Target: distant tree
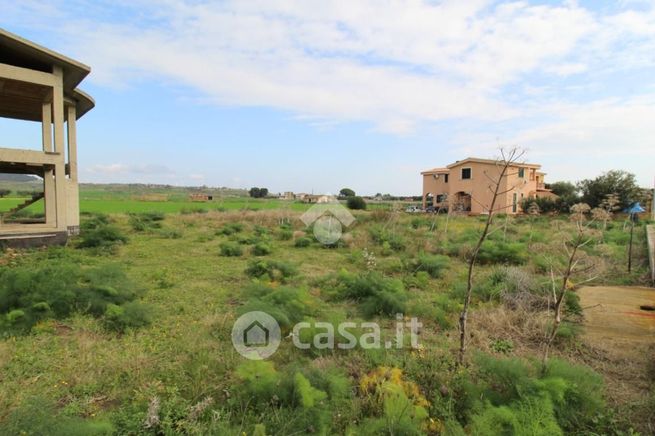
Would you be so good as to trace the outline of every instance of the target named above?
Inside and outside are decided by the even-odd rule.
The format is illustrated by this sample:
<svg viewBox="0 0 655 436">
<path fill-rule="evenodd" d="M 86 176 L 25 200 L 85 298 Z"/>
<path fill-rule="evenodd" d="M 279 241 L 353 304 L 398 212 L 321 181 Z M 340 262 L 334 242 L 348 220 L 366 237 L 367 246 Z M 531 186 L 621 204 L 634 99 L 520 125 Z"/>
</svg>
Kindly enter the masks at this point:
<svg viewBox="0 0 655 436">
<path fill-rule="evenodd" d="M 263 188 L 253 187 L 248 191 L 250 197 L 257 198 L 263 198 L 267 196 L 269 192 L 267 188 Z"/>
<path fill-rule="evenodd" d="M 564 181 L 560 181 L 547 185 L 547 188 L 553 190 L 551 191 L 559 197 L 552 202 L 555 209 L 560 212 L 568 212 L 571 206 L 579 202 L 580 200 L 579 188 L 573 183 Z M 542 208 L 543 213 L 545 212 Z"/>
<path fill-rule="evenodd" d="M 347 206 L 349 209 L 358 210 L 365 210 L 367 206 L 366 202 L 365 201 L 362 197 L 356 196 L 350 196 L 347 200 Z"/>
<path fill-rule="evenodd" d="M 588 204 L 592 207 L 602 207 L 603 202 L 609 194 L 616 194 L 619 200 L 616 206 L 622 209 L 627 207 L 633 202 L 639 199 L 642 193 L 636 182 L 635 174 L 620 170 L 614 170 L 602 174 L 594 179 L 587 179 L 578 183 L 578 187 L 582 194 L 582 201 Z"/>
<path fill-rule="evenodd" d="M 7 189 L 0 189 L 0 198 L 2 198 L 8 196 L 11 192 L 11 190 Z"/>
<path fill-rule="evenodd" d="M 352 197 L 356 195 L 355 191 L 349 188 L 344 188 L 340 190 L 339 195 L 339 196 L 344 198 L 351 197 Z"/>
</svg>

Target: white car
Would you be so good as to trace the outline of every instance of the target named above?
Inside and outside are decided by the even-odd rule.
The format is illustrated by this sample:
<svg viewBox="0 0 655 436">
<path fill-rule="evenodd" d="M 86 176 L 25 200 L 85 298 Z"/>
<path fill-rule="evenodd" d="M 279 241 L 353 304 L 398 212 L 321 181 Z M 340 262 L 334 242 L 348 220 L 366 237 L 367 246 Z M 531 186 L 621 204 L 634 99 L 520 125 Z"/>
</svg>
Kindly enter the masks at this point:
<svg viewBox="0 0 655 436">
<path fill-rule="evenodd" d="M 420 208 L 421 207 L 411 205 L 413 206 L 408 206 L 405 210 L 405 212 L 410 213 L 419 213 L 424 211 Z"/>
</svg>

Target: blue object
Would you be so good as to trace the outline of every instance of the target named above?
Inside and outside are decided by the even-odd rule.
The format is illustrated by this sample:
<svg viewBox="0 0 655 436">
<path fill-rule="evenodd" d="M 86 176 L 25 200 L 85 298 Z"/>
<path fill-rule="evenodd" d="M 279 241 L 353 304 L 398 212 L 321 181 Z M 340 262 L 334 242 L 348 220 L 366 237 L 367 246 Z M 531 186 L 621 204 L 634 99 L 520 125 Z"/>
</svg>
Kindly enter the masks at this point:
<svg viewBox="0 0 655 436">
<path fill-rule="evenodd" d="M 633 202 L 624 212 L 628 213 L 631 215 L 633 215 L 637 213 L 641 213 L 645 212 L 645 209 L 641 206 L 639 202 Z"/>
</svg>

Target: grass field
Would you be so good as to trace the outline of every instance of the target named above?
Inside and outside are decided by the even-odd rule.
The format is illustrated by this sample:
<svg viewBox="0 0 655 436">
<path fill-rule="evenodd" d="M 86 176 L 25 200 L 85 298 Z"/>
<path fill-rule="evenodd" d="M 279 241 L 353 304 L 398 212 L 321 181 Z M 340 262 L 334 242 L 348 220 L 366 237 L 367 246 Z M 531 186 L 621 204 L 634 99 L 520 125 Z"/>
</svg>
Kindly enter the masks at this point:
<svg viewBox="0 0 655 436">
<path fill-rule="evenodd" d="M 150 324 L 111 329 L 109 312 L 94 317 L 83 304 L 65 316 L 40 315 L 26 333 L 10 329 L 27 317 L 0 305 L 6 333 L 0 341 L 0 434 L 257 434 L 493 434 L 509 428 L 505 434 L 525 434 L 522 429 L 532 428 L 530 434 L 627 434 L 630 428 L 649 434 L 655 401 L 649 377 L 649 350 L 643 349 L 643 360 L 628 363 L 602 357 L 603 352 L 588 345 L 580 328 L 580 310 L 572 293 L 551 365 L 543 375 L 536 366 L 549 320 L 545 303 L 550 291 L 550 267 L 563 263 L 563 240 L 573 227 L 566 218 L 498 219 L 486 262 L 477 269 L 468 366 L 456 368 L 457 317 L 461 306 L 466 257 L 482 225 L 481 219 L 416 216 L 380 211 L 360 212 L 339 245 L 328 249 L 317 242 L 299 219 L 302 203 L 281 209 L 277 201 L 236 200 L 223 201 L 224 212 L 174 214 L 186 207 L 215 206 L 211 203 L 170 202 L 146 204 L 124 200 L 82 200 L 83 211 L 109 213 L 109 223 L 86 215 L 86 234 L 65 247 L 30 251 L 5 251 L 0 260 L 0 297 L 8 295 L 14 283 L 31 283 L 32 289 L 53 289 L 62 278 L 53 272 L 70 265 L 69 271 L 109 271 L 112 265 L 125 272 L 129 281 L 115 287 L 99 286 L 100 295 L 112 296 L 129 288 L 149 313 Z M 386 336 L 394 335 L 396 311 L 421 319 L 420 348 L 332 350 L 294 348 L 288 326 L 293 320 L 377 322 Z M 606 231 L 593 229 L 594 242 L 584 249 L 584 262 L 592 267 L 595 284 L 643 284 L 647 275 L 643 229 L 636 231 L 635 268 L 629 275 L 625 270 L 627 234 L 619 220 Z M 286 337 L 277 352 L 266 362 L 249 361 L 235 352 L 230 339 L 232 324 L 243 311 L 263 307 L 276 315 Z M 107 226 L 128 238 L 124 243 L 83 248 L 98 228 L 107 239 Z M 246 272 L 258 261 L 297 269 L 296 273 L 249 276 Z M 156 210 L 169 214 L 138 220 L 123 213 Z"/>
</svg>

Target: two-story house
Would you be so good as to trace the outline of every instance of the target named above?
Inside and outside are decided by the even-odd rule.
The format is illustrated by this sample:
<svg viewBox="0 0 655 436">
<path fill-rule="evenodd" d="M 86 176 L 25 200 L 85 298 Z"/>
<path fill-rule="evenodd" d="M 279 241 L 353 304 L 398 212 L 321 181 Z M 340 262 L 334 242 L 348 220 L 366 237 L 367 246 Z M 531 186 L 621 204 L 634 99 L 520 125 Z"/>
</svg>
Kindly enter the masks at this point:
<svg viewBox="0 0 655 436">
<path fill-rule="evenodd" d="M 436 168 L 422 172 L 423 184 L 423 191 L 422 200 L 424 208 L 430 204 L 436 208 L 441 208 L 456 212 L 464 212 L 472 214 L 483 214 L 488 213 L 493 199 L 494 181 L 498 179 L 502 169 L 497 161 L 493 160 L 470 157 L 441 168 Z M 514 214 L 521 212 L 520 205 L 523 199 L 555 195 L 545 188 L 544 179 L 545 173 L 540 172 L 541 165 L 526 163 L 514 163 L 508 170 L 506 174 L 502 179 L 499 190 L 501 194 L 497 199 L 493 211 Z"/>
</svg>

